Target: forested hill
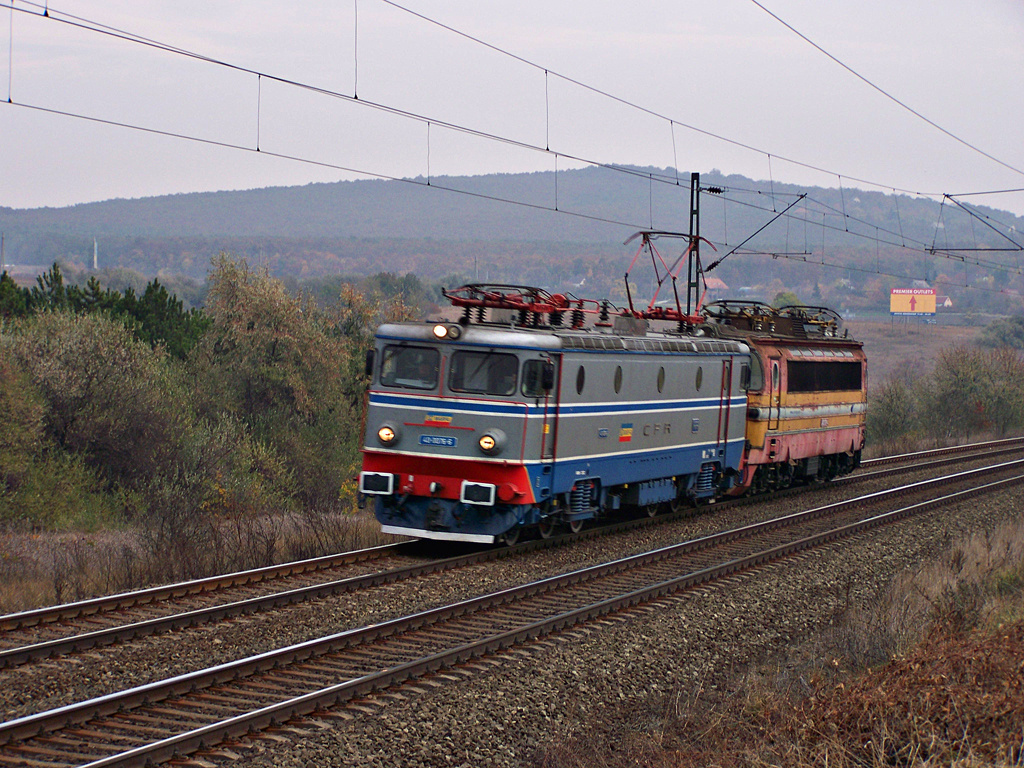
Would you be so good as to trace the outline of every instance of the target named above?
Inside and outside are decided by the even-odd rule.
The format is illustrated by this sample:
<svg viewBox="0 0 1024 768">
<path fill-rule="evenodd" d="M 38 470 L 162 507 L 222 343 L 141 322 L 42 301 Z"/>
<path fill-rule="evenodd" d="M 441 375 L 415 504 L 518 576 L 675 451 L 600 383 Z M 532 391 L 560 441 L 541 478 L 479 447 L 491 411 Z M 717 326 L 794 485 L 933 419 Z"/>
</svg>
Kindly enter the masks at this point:
<svg viewBox="0 0 1024 768">
<path fill-rule="evenodd" d="M 432 187 L 403 181 L 359 181 L 242 191 L 186 194 L 27 210 L 0 208 L 0 230 L 5 234 L 8 263 L 50 264 L 56 259 L 89 264 L 95 237 L 99 241 L 102 265 L 131 267 L 149 275 L 162 271 L 204 276 L 211 256 L 223 250 L 269 263 L 273 272 L 309 275 L 418 267 L 417 256 L 449 253 L 460 268 L 472 262 L 471 250 L 512 258 L 521 253 L 619 257 L 627 252 L 622 243 L 638 227 L 677 230 L 688 228 L 689 172 L 678 172 L 679 186 L 599 168 L 554 172 L 432 178 Z M 848 253 L 877 251 L 876 234 L 886 240 L 939 246 L 988 247 L 1006 244 L 990 229 L 952 206 L 915 198 L 852 189 L 804 188 L 712 172 L 701 175 L 702 185 L 724 187 L 724 201 L 710 195 L 702 197 L 702 234 L 719 243 L 738 244 L 791 202 L 795 193 L 807 192 L 809 201 L 791 212 L 798 218 L 775 222 L 749 246 L 770 251 L 808 251 L 839 248 Z M 1024 220 L 1005 212 L 981 209 L 1007 228 L 1024 229 Z M 675 170 L 650 168 L 639 171 L 674 178 Z M 573 216 L 541 209 L 557 205 L 560 210 L 583 215 Z M 523 202 L 521 206 L 496 202 L 493 197 Z M 628 226 L 601 223 L 600 219 L 629 222 Z M 868 235 L 864 238 L 849 237 L 847 230 Z M 436 187 L 459 189 L 472 194 L 445 191 Z"/>
</svg>

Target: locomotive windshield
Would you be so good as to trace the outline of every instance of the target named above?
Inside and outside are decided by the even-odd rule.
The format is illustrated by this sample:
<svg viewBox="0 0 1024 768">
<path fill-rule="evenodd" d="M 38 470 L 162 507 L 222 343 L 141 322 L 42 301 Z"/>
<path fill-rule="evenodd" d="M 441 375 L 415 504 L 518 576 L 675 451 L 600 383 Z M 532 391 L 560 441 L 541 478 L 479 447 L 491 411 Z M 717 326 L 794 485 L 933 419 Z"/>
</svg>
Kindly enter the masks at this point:
<svg viewBox="0 0 1024 768">
<path fill-rule="evenodd" d="M 462 350 L 456 352 L 452 357 L 449 378 L 449 387 L 452 391 L 503 396 L 515 394 L 518 370 L 518 359 L 514 355 L 499 353 Z"/>
<path fill-rule="evenodd" d="M 433 389 L 437 387 L 439 371 L 439 353 L 437 349 L 427 347 L 405 346 L 388 346 L 384 348 L 381 370 L 381 385 L 417 389 Z"/>
</svg>

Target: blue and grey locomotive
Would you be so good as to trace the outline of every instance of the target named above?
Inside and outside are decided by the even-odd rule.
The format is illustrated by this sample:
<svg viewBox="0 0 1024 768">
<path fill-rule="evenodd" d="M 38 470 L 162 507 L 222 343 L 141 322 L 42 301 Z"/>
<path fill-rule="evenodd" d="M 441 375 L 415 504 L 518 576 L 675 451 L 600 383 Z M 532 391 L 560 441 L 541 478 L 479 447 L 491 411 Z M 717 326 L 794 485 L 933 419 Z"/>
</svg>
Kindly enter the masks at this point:
<svg viewBox="0 0 1024 768">
<path fill-rule="evenodd" d="M 375 514 L 385 532 L 431 539 L 477 542 L 515 541 L 523 530 L 533 529 L 547 537 L 561 525 L 577 531 L 585 521 L 627 506 L 653 513 L 659 505 L 711 499 L 736 484 L 744 452 L 746 388 L 750 380 L 750 349 L 742 340 L 700 337 L 646 317 L 608 312 L 608 307 L 530 287 L 474 284 L 447 294 L 464 313 L 458 322 L 386 324 L 379 328 L 367 370 L 371 372 L 360 492 L 375 499 Z"/>
</svg>

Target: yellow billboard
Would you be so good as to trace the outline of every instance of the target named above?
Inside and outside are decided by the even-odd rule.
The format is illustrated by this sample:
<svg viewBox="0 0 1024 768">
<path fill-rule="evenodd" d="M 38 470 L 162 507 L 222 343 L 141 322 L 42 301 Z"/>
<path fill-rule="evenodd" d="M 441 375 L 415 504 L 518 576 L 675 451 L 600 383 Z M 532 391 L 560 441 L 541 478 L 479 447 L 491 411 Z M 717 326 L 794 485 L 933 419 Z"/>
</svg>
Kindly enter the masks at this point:
<svg viewBox="0 0 1024 768">
<path fill-rule="evenodd" d="M 934 288 L 892 288 L 890 296 L 890 315 L 907 315 L 911 316 L 932 315 L 936 314 L 936 292 Z"/>
</svg>

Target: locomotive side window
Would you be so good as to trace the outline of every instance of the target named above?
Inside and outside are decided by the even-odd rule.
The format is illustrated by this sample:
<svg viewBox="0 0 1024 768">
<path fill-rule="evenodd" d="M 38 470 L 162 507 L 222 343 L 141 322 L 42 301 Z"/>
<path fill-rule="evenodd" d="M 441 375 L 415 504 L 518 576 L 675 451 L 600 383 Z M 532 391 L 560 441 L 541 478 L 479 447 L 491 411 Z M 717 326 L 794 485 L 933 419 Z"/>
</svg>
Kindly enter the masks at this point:
<svg viewBox="0 0 1024 768">
<path fill-rule="evenodd" d="M 614 391 L 616 394 L 620 393 L 622 385 L 623 377 L 623 371 L 621 366 L 616 366 L 614 377 Z"/>
<path fill-rule="evenodd" d="M 698 366 L 695 379 L 695 387 L 697 391 L 700 391 L 702 384 L 703 375 L 703 371 L 702 367 Z"/>
<path fill-rule="evenodd" d="M 380 377 L 381 385 L 417 389 L 433 389 L 437 387 L 440 354 L 437 349 L 425 347 L 392 345 L 385 347 L 383 352 Z"/>
<path fill-rule="evenodd" d="M 499 353 L 471 351 L 455 351 L 451 361 L 449 377 L 449 386 L 452 391 L 480 394 L 507 396 L 514 394 L 516 390 L 518 370 L 518 360 L 514 355 Z"/>
<path fill-rule="evenodd" d="M 585 382 L 585 368 L 581 365 L 578 370 L 576 381 L 576 388 L 577 394 L 582 394 Z"/>
<path fill-rule="evenodd" d="M 666 376 L 664 367 L 659 367 L 657 378 L 657 392 L 662 393 L 664 388 Z"/>
<path fill-rule="evenodd" d="M 790 360 L 788 366 L 789 392 L 848 391 L 860 390 L 862 385 L 862 373 L 860 361 L 846 362 L 824 362 L 796 361 Z"/>
<path fill-rule="evenodd" d="M 740 372 L 740 388 L 745 391 L 751 389 L 751 367 L 745 363 L 741 365 Z"/>
</svg>

